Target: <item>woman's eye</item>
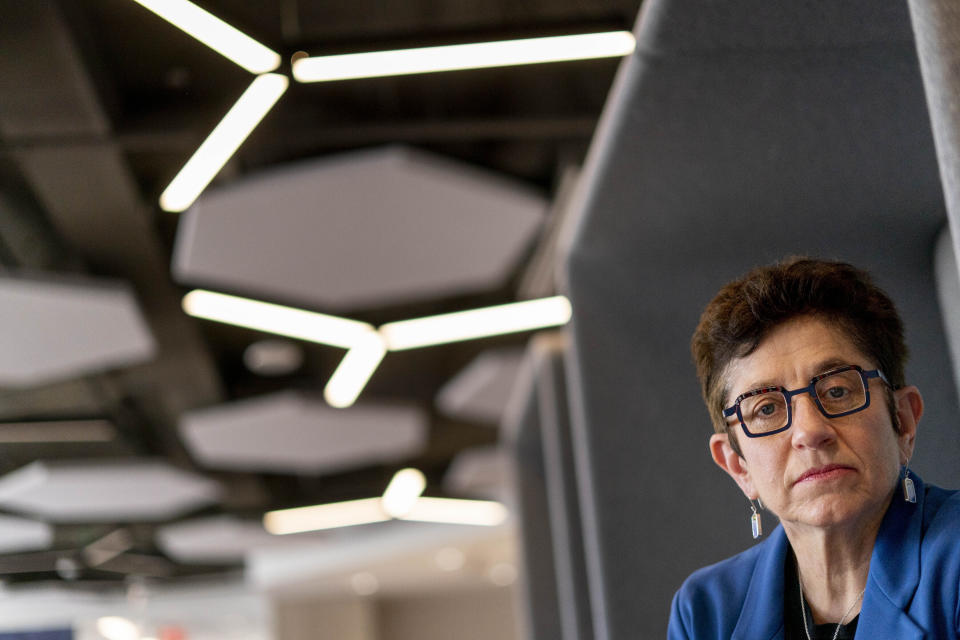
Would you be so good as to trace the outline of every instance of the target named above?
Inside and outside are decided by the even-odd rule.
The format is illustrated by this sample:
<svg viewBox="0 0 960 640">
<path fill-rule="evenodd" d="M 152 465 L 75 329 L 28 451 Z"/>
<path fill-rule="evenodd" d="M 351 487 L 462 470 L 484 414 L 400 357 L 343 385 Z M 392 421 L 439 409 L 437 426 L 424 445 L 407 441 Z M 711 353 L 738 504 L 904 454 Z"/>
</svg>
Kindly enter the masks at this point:
<svg viewBox="0 0 960 640">
<path fill-rule="evenodd" d="M 850 393 L 846 388 L 839 386 L 835 386 L 830 388 L 826 392 L 827 397 L 831 399 L 839 399 L 844 397 Z"/>
</svg>

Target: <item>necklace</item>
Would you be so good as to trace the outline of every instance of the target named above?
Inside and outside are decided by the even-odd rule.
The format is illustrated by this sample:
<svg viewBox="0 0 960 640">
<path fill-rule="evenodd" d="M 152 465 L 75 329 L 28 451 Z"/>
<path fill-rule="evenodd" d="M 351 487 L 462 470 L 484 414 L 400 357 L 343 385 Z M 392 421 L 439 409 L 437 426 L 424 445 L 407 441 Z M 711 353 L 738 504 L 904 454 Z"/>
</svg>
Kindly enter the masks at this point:
<svg viewBox="0 0 960 640">
<path fill-rule="evenodd" d="M 804 629 L 807 640 L 811 640 L 810 632 L 807 623 L 806 613 L 804 604 L 802 580 L 800 578 L 799 566 L 797 570 L 800 598 L 801 612 L 803 619 Z M 846 618 L 863 596 L 865 592 L 865 587 L 843 615 L 834 632 L 832 640 L 836 640 L 843 625 Z"/>
</svg>

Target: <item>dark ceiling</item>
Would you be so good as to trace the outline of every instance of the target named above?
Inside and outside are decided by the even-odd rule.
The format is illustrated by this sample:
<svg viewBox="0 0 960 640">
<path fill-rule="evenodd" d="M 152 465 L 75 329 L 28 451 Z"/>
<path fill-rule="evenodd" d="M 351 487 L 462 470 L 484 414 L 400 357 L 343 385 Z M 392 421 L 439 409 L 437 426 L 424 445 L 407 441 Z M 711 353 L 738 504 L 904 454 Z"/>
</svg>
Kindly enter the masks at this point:
<svg viewBox="0 0 960 640">
<path fill-rule="evenodd" d="M 158 208 L 158 195 L 251 80 L 249 74 L 130 0 L 38 1 L 2 0 L 0 71 L 0 261 L 4 270 L 86 274 L 131 282 L 159 347 L 157 358 L 146 364 L 27 389 L 0 389 L 0 421 L 31 421 L 72 418 L 106 418 L 116 426 L 119 436 L 106 443 L 5 444 L 0 452 L 0 472 L 9 472 L 37 459 L 164 457 L 184 468 L 197 468 L 177 436 L 176 421 L 183 411 L 288 388 L 318 393 L 343 354 L 338 350 L 304 343 L 305 364 L 290 375 L 262 378 L 242 365 L 242 350 L 266 335 L 189 318 L 179 308 L 184 289 L 172 281 L 168 267 L 179 218 Z M 214 186 L 228 184 L 269 166 L 385 144 L 403 143 L 517 178 L 553 199 L 564 171 L 581 163 L 618 63 L 617 59 L 304 85 L 295 83 L 220 174 Z M 638 11 L 637 0 L 537 0 L 533 2 L 348 2 L 205 0 L 197 4 L 282 54 L 284 74 L 295 51 L 320 54 L 631 28 Z M 454 420 L 433 410 L 435 392 L 474 357 L 491 346 L 523 344 L 526 334 L 399 353 L 384 361 L 364 396 L 418 404 L 431 413 L 429 446 L 417 459 L 404 461 L 424 470 L 430 482 L 427 493 L 441 494 L 439 482 L 454 454 L 468 447 L 495 441 L 498 433 L 488 425 Z M 0 574 L 13 581 L 63 577 L 63 557 L 75 563 L 83 579 L 114 580 L 129 574 L 171 576 L 236 568 L 179 565 L 164 558 L 153 542 L 153 525 L 142 523 L 58 524 L 52 552 L 0 556 Z M 397 466 L 377 465 L 324 477 L 203 471 L 225 486 L 224 501 L 207 512 L 259 517 L 267 509 L 379 494 Z M 525 263 L 494 290 L 356 311 L 350 316 L 373 324 L 517 299 Z M 134 543 L 112 567 L 90 568 L 80 550 L 120 526 Z"/>
</svg>

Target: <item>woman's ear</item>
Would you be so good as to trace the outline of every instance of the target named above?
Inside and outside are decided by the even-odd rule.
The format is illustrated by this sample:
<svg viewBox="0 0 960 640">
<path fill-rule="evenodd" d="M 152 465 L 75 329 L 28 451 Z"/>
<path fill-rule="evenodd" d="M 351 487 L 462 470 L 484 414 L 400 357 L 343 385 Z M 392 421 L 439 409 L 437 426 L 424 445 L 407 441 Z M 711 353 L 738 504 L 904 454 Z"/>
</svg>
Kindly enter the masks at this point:
<svg viewBox="0 0 960 640">
<path fill-rule="evenodd" d="M 753 484 L 746 461 L 730 444 L 730 433 L 716 433 L 711 436 L 709 443 L 711 454 L 715 463 L 732 477 L 746 497 L 750 500 L 757 499 L 758 494 Z"/>
<path fill-rule="evenodd" d="M 915 439 L 920 419 L 923 413 L 924 407 L 922 396 L 916 386 L 910 385 L 893 391 L 896 410 L 900 428 L 898 436 L 901 455 L 901 464 L 907 464 L 912 456 L 915 444 Z"/>
</svg>

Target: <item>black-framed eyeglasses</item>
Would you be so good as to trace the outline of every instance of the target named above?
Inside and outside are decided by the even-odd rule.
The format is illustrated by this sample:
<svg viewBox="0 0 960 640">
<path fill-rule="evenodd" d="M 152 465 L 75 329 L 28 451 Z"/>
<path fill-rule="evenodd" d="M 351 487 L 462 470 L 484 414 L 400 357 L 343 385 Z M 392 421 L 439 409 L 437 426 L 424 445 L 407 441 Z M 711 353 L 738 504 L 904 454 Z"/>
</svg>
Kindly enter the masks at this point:
<svg viewBox="0 0 960 640">
<path fill-rule="evenodd" d="M 793 390 L 778 386 L 764 387 L 752 390 L 738 396 L 732 406 L 722 410 L 725 418 L 736 415 L 746 436 L 753 438 L 776 434 L 789 429 L 792 423 L 792 397 L 806 393 L 811 396 L 820 412 L 828 418 L 838 418 L 864 410 L 870 405 L 869 379 L 879 378 L 890 387 L 889 382 L 880 370 L 865 371 L 857 365 L 848 365 L 825 372 L 812 378 L 808 386 Z"/>
</svg>

